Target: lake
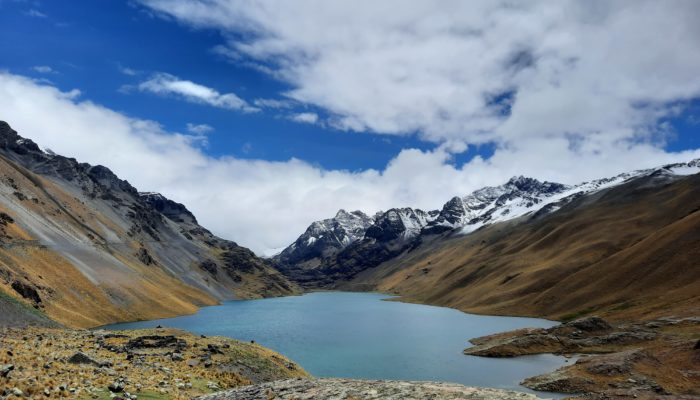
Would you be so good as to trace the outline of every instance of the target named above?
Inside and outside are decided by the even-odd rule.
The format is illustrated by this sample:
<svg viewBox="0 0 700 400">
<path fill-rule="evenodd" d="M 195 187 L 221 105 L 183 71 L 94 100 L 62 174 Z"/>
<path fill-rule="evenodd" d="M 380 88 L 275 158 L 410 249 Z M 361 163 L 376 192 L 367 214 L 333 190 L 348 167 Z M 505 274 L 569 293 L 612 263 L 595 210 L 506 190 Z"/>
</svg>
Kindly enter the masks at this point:
<svg viewBox="0 0 700 400">
<path fill-rule="evenodd" d="M 382 300 L 392 296 L 374 293 L 317 292 L 298 296 L 253 300 L 230 301 L 218 306 L 202 308 L 196 314 L 167 319 L 109 325 L 106 329 L 127 329 L 150 328 L 159 325 L 178 328 L 199 334 L 214 336 L 225 336 L 246 341 L 254 340 L 258 343 L 284 354 L 316 377 L 339 377 L 373 379 L 427 380 L 456 382 L 467 385 L 513 389 L 528 391 L 517 384 L 524 378 L 553 370 L 565 363 L 563 356 L 542 355 L 503 359 L 491 359 L 463 355 L 462 350 L 469 346 L 468 339 L 498 332 L 526 327 L 550 327 L 557 323 L 541 319 L 474 315 L 447 308 Z"/>
</svg>

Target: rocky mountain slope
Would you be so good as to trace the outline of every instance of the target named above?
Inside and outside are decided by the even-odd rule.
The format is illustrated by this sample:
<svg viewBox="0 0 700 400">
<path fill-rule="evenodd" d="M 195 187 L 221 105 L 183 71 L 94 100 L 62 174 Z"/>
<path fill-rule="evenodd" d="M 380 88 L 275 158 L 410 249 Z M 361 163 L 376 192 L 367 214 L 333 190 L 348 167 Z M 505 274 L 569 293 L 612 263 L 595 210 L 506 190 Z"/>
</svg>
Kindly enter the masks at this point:
<svg viewBox="0 0 700 400">
<path fill-rule="evenodd" d="M 323 258 L 328 257 L 340 251 L 352 243 L 364 237 L 366 231 L 374 222 L 374 218 L 368 216 L 360 211 L 347 212 L 341 209 L 333 218 L 313 222 L 299 238 L 278 255 L 273 258 L 282 265 L 293 266 L 306 269 L 317 267 Z"/>
<path fill-rule="evenodd" d="M 562 318 L 568 314 L 607 311 L 620 317 L 643 314 L 658 315 L 666 306 L 686 315 L 700 305 L 699 247 L 700 187 L 700 161 L 695 161 L 633 172 L 572 186 L 518 177 L 501 186 L 481 189 L 467 196 L 452 198 L 438 213 L 410 209 L 390 210 L 376 218 L 363 237 L 325 259 L 313 270 L 284 269 L 285 273 L 306 287 L 340 288 L 356 290 L 381 290 L 406 295 L 408 299 L 484 313 L 529 315 Z"/>
<path fill-rule="evenodd" d="M 155 193 L 140 193 L 126 181 L 120 179 L 105 167 L 91 165 L 41 150 L 37 144 L 20 136 L 5 122 L 0 122 L 0 293 L 31 307 L 68 326 L 94 326 L 118 321 L 162 317 L 195 311 L 198 306 L 214 304 L 224 299 L 272 296 L 295 293 L 298 289 L 265 261 L 233 242 L 219 238 L 198 224 L 196 219 L 184 206 Z M 30 315 L 10 302 L 5 303 L 18 315 Z M 13 324 L 21 323 L 19 316 Z"/>
<path fill-rule="evenodd" d="M 410 252 L 406 252 L 376 267 L 363 270 L 337 285 L 343 287 L 369 287 L 402 294 L 413 300 L 448 306 L 479 313 L 542 316 L 554 319 L 565 319 L 593 313 L 622 320 L 668 316 L 696 316 L 700 309 L 700 174 L 688 176 L 674 175 L 662 169 L 614 187 L 576 198 L 556 211 L 548 214 L 533 213 L 514 220 L 491 225 L 467 235 L 445 234 L 424 241 Z"/>
</svg>

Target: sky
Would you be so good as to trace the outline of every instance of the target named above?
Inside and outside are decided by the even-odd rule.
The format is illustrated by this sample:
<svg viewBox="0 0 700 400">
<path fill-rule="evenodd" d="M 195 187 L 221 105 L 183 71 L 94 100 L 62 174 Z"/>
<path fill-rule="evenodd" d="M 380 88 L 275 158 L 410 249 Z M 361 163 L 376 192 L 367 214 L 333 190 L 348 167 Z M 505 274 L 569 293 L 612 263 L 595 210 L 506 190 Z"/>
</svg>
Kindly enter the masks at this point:
<svg viewBox="0 0 700 400">
<path fill-rule="evenodd" d="M 333 216 L 339 208 L 373 213 L 393 207 L 439 208 L 449 199 L 485 186 L 502 184 L 515 174 L 571 184 L 637 169 L 700 158 L 700 1 L 473 1 L 373 0 L 336 1 L 156 0 L 94 1 L 0 0 L 0 118 L 44 148 L 88 162 L 107 166 L 142 191 L 157 191 L 187 206 L 204 226 L 261 254 L 270 254 L 294 241 L 312 221 Z"/>
</svg>

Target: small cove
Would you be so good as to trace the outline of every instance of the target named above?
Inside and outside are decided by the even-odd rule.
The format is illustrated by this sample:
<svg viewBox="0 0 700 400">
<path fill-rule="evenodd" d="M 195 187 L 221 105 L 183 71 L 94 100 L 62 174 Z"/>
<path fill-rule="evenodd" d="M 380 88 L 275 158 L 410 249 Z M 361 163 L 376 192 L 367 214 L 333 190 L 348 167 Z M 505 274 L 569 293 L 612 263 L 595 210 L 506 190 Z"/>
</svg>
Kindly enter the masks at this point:
<svg viewBox="0 0 700 400">
<path fill-rule="evenodd" d="M 364 379 L 430 380 L 454 382 L 472 386 L 490 387 L 528 391 L 518 384 L 524 378 L 554 370 L 565 363 L 565 358 L 552 355 L 542 355 L 503 359 L 482 358 L 462 355 L 462 350 L 469 345 L 468 339 L 498 332 L 527 327 L 552 327 L 556 322 L 541 319 L 474 315 L 447 308 L 383 300 L 392 296 L 376 293 L 318 292 L 299 296 L 254 300 L 230 301 L 218 306 L 202 308 L 196 314 L 166 319 L 108 325 L 106 329 L 128 329 L 151 328 L 160 325 L 182 329 L 198 334 L 213 336 L 226 336 L 245 341 L 253 340 L 262 345 L 278 351 L 296 362 L 316 377 L 342 377 Z M 547 393 L 544 397 L 556 397 Z"/>
</svg>

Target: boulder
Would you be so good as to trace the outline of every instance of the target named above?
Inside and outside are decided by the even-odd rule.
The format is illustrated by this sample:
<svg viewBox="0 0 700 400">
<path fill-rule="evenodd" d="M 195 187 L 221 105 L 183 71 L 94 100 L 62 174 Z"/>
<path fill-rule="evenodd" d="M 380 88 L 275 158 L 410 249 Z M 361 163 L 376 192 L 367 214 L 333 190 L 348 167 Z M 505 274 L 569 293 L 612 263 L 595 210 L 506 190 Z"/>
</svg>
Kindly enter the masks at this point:
<svg viewBox="0 0 700 400">
<path fill-rule="evenodd" d="M 570 326 L 582 331 L 587 332 L 594 332 L 611 330 L 612 326 L 607 322 L 601 318 L 593 316 L 594 317 L 589 317 L 580 319 L 570 322 L 564 325 Z"/>
<path fill-rule="evenodd" d="M 9 364 L 5 365 L 1 365 L 0 368 L 0 375 L 1 377 L 5 377 L 9 376 L 10 372 L 14 370 L 14 368 L 15 368 L 13 364 Z"/>
<path fill-rule="evenodd" d="M 100 367 L 109 367 L 113 364 L 111 362 L 107 361 L 98 360 L 82 352 L 77 352 L 71 356 L 68 360 L 69 363 L 73 364 L 92 365 Z"/>
</svg>

